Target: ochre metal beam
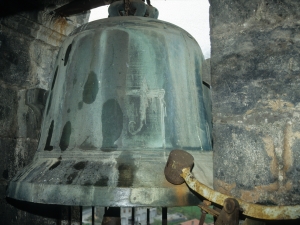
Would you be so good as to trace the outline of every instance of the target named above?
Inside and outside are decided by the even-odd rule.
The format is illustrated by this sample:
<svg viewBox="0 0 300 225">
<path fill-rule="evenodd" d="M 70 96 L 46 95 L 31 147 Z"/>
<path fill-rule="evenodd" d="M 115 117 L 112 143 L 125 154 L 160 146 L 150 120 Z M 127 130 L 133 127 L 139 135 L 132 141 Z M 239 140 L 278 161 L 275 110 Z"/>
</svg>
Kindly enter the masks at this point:
<svg viewBox="0 0 300 225">
<path fill-rule="evenodd" d="M 256 204 L 247 202 L 243 200 L 236 198 L 240 206 L 240 208 L 244 215 L 249 216 L 255 218 L 267 220 L 277 220 L 298 219 L 300 216 L 300 205 L 290 206 L 269 206 Z M 210 188 L 203 184 L 193 177 L 190 171 L 190 168 L 184 168 L 182 171 L 181 177 L 185 180 L 186 184 L 193 190 L 208 200 L 212 202 L 223 206 L 226 199 L 228 198 L 232 198 L 232 196 L 225 195 Z"/>
</svg>

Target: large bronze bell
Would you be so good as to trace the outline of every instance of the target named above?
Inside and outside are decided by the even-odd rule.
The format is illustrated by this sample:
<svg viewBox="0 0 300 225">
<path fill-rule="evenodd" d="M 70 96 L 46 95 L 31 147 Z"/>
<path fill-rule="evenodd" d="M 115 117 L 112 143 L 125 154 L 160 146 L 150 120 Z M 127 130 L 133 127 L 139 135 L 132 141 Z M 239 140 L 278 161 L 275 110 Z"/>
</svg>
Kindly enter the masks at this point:
<svg viewBox="0 0 300 225">
<path fill-rule="evenodd" d="M 204 98 L 201 72 L 204 58 L 196 41 L 184 30 L 169 23 L 149 18 L 137 17 L 114 17 L 93 22 L 78 28 L 66 39 L 59 52 L 45 110 L 39 146 L 32 163 L 22 170 L 9 184 L 8 197 L 38 203 L 90 206 L 180 206 L 197 204 L 200 200 L 192 194 L 185 184 L 175 186 L 165 180 L 164 169 L 170 151 L 174 149 L 182 149 L 191 153 L 195 160 L 194 173 L 201 178 L 207 176 L 206 165 L 212 162 L 209 110 Z"/>
</svg>

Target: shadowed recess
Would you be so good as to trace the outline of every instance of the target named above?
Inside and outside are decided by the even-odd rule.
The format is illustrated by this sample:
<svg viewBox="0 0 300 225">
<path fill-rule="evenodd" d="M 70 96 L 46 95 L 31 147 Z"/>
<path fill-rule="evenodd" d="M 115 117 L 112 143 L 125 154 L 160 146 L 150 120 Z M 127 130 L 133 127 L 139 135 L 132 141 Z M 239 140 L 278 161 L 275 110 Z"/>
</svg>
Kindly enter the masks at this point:
<svg viewBox="0 0 300 225">
<path fill-rule="evenodd" d="M 49 128 L 48 134 L 45 147 L 44 149 L 45 151 L 49 151 L 53 150 L 53 146 L 50 145 L 50 144 L 52 137 L 54 125 L 54 121 L 53 119 Z"/>
<path fill-rule="evenodd" d="M 103 140 L 102 147 L 106 148 L 113 147 L 118 147 L 114 145 L 114 143 L 120 136 L 122 132 L 123 128 L 123 114 L 119 104 L 116 99 L 109 99 L 103 104 L 102 113 L 102 118 L 101 116 L 102 122 L 102 130 Z"/>
<path fill-rule="evenodd" d="M 63 129 L 62 135 L 60 141 L 60 147 L 62 151 L 63 151 L 67 149 L 69 145 L 71 133 L 71 124 L 69 120 L 65 125 Z"/>
<path fill-rule="evenodd" d="M 58 65 L 54 74 L 54 77 L 52 83 L 51 89 L 52 91 L 56 80 L 56 79 L 58 71 Z"/>
<path fill-rule="evenodd" d="M 4 169 L 2 176 L 4 179 L 8 179 L 9 175 L 7 168 L 5 171 Z"/>
<path fill-rule="evenodd" d="M 62 210 L 62 207 L 64 206 L 57 205 L 43 204 L 33 203 L 25 201 L 20 201 L 15 199 L 9 198 L 4 199 L 6 200 L 8 204 L 29 214 L 32 214 L 40 217 L 37 218 L 43 218 L 41 217 L 48 218 L 52 218 L 57 220 L 58 216 Z M 2 223 L 3 222 L 3 218 L 1 218 L 1 223 L 1 224 L 5 224 L 7 223 Z M 17 222 L 13 223 L 10 224 L 17 224 Z M 25 222 L 21 223 L 19 224 L 25 224 Z M 36 225 L 38 223 L 37 221 Z"/>
<path fill-rule="evenodd" d="M 70 54 L 72 48 L 72 44 L 70 44 L 67 49 L 66 52 L 64 61 L 64 65 L 65 67 L 69 58 L 69 54 Z"/>
<path fill-rule="evenodd" d="M 82 98 L 84 103 L 89 104 L 93 103 L 95 100 L 99 90 L 98 83 L 97 75 L 92 71 L 91 71 L 88 76 L 88 78 L 85 83 L 83 92 L 83 96 Z"/>
</svg>

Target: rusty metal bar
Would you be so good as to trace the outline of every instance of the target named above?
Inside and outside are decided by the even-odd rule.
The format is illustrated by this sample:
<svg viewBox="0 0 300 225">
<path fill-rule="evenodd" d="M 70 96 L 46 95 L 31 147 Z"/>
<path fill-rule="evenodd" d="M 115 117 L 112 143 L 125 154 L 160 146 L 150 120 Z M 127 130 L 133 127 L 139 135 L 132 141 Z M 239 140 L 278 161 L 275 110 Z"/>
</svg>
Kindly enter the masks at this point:
<svg viewBox="0 0 300 225">
<path fill-rule="evenodd" d="M 201 216 L 199 221 L 199 225 L 203 225 L 205 221 L 206 216 L 208 212 L 209 209 L 211 211 L 209 207 L 211 204 L 212 203 L 206 200 L 204 200 L 201 205 L 198 206 L 201 208 Z"/>
<path fill-rule="evenodd" d="M 204 224 L 207 212 L 203 210 L 201 212 L 201 216 L 199 221 L 199 225 L 203 225 Z"/>
<path fill-rule="evenodd" d="M 290 206 L 268 206 L 245 202 L 246 201 L 239 199 L 235 199 L 237 200 L 244 215 L 249 216 L 255 218 L 269 220 L 280 220 L 295 219 L 299 218 L 300 214 L 300 205 Z M 193 176 L 190 171 L 190 168 L 183 168 L 181 176 L 185 180 L 186 184 L 193 190 L 208 200 L 215 203 L 223 206 L 224 202 L 227 198 L 231 198 L 233 197 L 218 192 L 208 187 L 197 180 Z"/>
</svg>

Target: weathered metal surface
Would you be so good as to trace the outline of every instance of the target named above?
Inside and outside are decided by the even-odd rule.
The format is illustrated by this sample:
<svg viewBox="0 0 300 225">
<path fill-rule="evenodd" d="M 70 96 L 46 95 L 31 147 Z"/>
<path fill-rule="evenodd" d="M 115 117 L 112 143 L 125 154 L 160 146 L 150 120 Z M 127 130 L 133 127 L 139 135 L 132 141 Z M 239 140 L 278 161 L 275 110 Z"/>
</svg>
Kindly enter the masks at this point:
<svg viewBox="0 0 300 225">
<path fill-rule="evenodd" d="M 75 30 L 65 41 L 58 56 L 48 100 L 45 110 L 41 136 L 38 149 L 32 163 L 11 180 L 8 190 L 8 196 L 17 199 L 41 203 L 92 206 L 165 206 L 196 205 L 200 202 L 185 185 L 175 186 L 166 181 L 163 172 L 170 150 L 178 148 L 187 150 L 196 159 L 195 170 L 201 179 L 205 179 L 210 186 L 212 179 L 211 173 L 212 163 L 211 142 L 207 112 L 203 99 L 203 90 L 201 76 L 201 64 L 204 59 L 198 44 L 189 34 L 174 25 L 154 19 L 139 17 L 115 17 L 89 23 Z"/>
<path fill-rule="evenodd" d="M 232 198 L 228 198 L 224 201 L 224 205 L 223 208 L 220 213 L 215 223 L 215 225 L 238 225 L 239 223 L 239 204 L 237 200 Z"/>
<path fill-rule="evenodd" d="M 279 220 L 298 219 L 300 216 L 300 205 L 292 206 L 269 206 L 256 204 L 247 202 L 243 200 L 236 198 L 244 215 L 256 218 L 267 220 Z M 202 196 L 210 201 L 223 206 L 226 199 L 231 198 L 231 196 L 226 195 L 216 191 L 208 187 L 200 182 L 196 179 L 194 177 L 191 173 L 189 168 L 182 169 L 183 173 L 181 175 L 184 179 L 186 183 L 191 189 L 195 191 Z"/>
<path fill-rule="evenodd" d="M 194 160 L 193 156 L 190 154 L 181 150 L 172 150 L 169 155 L 167 163 L 165 167 L 164 173 L 167 180 L 168 181 L 173 184 L 180 184 L 184 183 L 184 179 L 180 176 L 181 173 L 183 168 L 190 167 L 190 168 L 193 166 Z"/>
<path fill-rule="evenodd" d="M 246 218 L 244 222 L 243 221 L 242 225 L 266 225 L 266 222 L 265 221 L 257 220 Z"/>
<path fill-rule="evenodd" d="M 211 211 L 211 208 L 209 207 L 211 204 L 212 203 L 206 200 L 204 200 L 199 206 L 201 209 L 201 216 L 199 221 L 199 225 L 203 225 L 205 221 L 206 216 L 209 211 Z"/>
<path fill-rule="evenodd" d="M 210 214 L 215 217 L 219 216 L 220 214 L 221 213 L 216 210 L 210 207 L 211 203 L 210 201 L 204 200 L 199 206 L 198 204 L 199 209 L 200 207 L 203 213 L 203 211 Z"/>
</svg>

